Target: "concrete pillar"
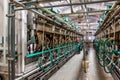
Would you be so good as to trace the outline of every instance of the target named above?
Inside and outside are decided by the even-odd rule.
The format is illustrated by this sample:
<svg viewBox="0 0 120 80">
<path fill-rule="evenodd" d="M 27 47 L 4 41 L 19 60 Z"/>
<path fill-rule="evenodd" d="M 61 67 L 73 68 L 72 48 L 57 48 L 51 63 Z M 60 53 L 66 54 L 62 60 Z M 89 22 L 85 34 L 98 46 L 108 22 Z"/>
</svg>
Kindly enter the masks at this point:
<svg viewBox="0 0 120 80">
<path fill-rule="evenodd" d="M 6 60 L 7 48 L 7 40 L 8 28 L 8 17 L 7 19 L 6 14 L 8 14 L 8 0 L 4 0 L 4 21 L 3 19 L 4 23 L 3 21 L 4 31 L 3 29 L 4 33 L 3 31 L 4 39 L 4 54 L 3 52 L 4 56 L 3 54 L 4 63 L 5 65 L 7 61 Z"/>
<path fill-rule="evenodd" d="M 0 19 L 1 17 L 0 22 L 0 37 L 3 36 L 3 28 L 4 16 L 4 0 L 0 0 Z"/>
</svg>

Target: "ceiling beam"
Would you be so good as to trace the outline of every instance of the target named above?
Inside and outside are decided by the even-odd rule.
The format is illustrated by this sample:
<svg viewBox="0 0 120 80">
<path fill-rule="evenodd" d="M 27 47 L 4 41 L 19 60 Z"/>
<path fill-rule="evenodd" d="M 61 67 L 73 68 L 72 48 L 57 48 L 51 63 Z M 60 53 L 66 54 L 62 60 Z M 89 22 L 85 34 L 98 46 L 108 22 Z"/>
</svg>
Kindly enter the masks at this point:
<svg viewBox="0 0 120 80">
<path fill-rule="evenodd" d="M 85 31 L 86 30 L 88 30 L 88 29 L 89 28 L 84 28 L 82 29 L 82 28 L 80 29 Z M 95 32 L 97 29 L 89 29 L 89 30 L 91 30 Z"/>
<path fill-rule="evenodd" d="M 29 4 L 42 3 L 47 3 L 59 1 L 64 1 L 62 0 L 39 0 L 37 1 L 38 0 L 34 1 L 22 2 L 24 4 Z"/>
<path fill-rule="evenodd" d="M 79 23 L 81 24 L 76 24 L 80 26 L 83 25 L 87 25 L 87 23 Z M 89 25 L 98 25 L 98 23 L 89 23 Z"/>
<path fill-rule="evenodd" d="M 70 2 L 71 7 L 70 5 L 71 11 L 71 13 L 73 13 L 73 9 L 71 3 L 72 5 L 72 1 L 70 0 L 69 0 Z"/>
<path fill-rule="evenodd" d="M 39 8 L 44 8 L 57 7 L 69 6 L 74 5 L 79 5 L 77 6 L 82 5 L 93 4 L 106 2 L 116 1 L 118 0 L 101 0 L 103 1 L 99 0 L 101 1 L 95 1 L 85 2 L 77 3 L 65 4 L 58 5 L 46 6 L 41 7 Z"/>
<path fill-rule="evenodd" d="M 82 12 L 71 13 L 61 14 L 59 15 L 66 16 L 78 16 L 82 15 L 86 13 L 88 13 L 88 15 L 94 15 L 101 14 L 106 11 L 111 11 L 109 10 L 96 10 L 98 11 L 94 11 Z"/>
</svg>

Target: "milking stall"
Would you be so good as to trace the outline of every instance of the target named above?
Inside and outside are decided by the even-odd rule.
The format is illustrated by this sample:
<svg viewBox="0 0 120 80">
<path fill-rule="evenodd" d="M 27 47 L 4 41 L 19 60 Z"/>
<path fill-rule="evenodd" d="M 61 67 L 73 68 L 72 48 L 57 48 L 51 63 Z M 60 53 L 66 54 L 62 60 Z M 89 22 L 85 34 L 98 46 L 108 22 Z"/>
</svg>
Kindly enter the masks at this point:
<svg viewBox="0 0 120 80">
<path fill-rule="evenodd" d="M 0 80 L 120 80 L 120 0 L 0 0 Z"/>
</svg>

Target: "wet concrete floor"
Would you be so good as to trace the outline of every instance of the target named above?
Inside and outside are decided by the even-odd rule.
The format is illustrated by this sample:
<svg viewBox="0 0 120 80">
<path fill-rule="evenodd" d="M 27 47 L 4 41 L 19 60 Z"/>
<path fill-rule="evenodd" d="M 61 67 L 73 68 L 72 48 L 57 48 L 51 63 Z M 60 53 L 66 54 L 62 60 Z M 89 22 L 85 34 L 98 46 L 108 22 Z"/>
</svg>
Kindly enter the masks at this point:
<svg viewBox="0 0 120 80">
<path fill-rule="evenodd" d="M 51 80 L 78 80 L 79 76 L 78 78 L 79 74 L 79 71 L 81 64 L 83 56 L 83 52 L 80 53 L 82 54 L 77 54 L 75 55 L 65 64 L 52 76 L 48 79 Z"/>
<path fill-rule="evenodd" d="M 89 63 L 89 67 L 88 68 L 87 73 L 85 73 L 82 66 L 83 52 L 80 53 L 82 54 L 77 54 L 70 59 L 65 65 L 62 66 L 64 67 L 62 67 L 52 76 L 51 77 L 49 80 L 114 80 L 110 74 L 105 73 L 103 69 L 102 69 L 97 62 L 97 61 L 94 49 L 91 47 L 88 52 L 88 54 L 87 58 Z"/>
<path fill-rule="evenodd" d="M 79 80 L 114 80 L 111 75 L 112 74 L 109 74 L 105 73 L 103 69 L 102 70 L 102 66 L 101 68 L 100 66 L 97 62 L 97 61 L 94 49 L 91 47 L 88 52 L 88 56 L 87 56 L 89 64 L 89 66 L 86 74 L 81 66 L 80 71 L 79 75 L 80 73 L 79 77 Z"/>
</svg>

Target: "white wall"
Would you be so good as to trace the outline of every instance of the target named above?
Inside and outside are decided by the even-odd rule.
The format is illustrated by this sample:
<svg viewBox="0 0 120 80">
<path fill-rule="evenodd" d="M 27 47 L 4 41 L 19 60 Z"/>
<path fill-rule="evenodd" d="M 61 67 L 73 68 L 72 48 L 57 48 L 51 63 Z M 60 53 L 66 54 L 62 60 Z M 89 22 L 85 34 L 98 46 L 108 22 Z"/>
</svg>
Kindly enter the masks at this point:
<svg viewBox="0 0 120 80">
<path fill-rule="evenodd" d="M 4 6 L 3 8 L 4 5 L 3 4 L 4 0 L 0 0 L 0 37 L 3 36 L 3 30 L 4 32 L 3 27 L 4 16 L 3 12 L 4 14 Z"/>
</svg>

